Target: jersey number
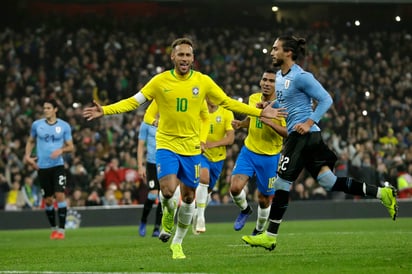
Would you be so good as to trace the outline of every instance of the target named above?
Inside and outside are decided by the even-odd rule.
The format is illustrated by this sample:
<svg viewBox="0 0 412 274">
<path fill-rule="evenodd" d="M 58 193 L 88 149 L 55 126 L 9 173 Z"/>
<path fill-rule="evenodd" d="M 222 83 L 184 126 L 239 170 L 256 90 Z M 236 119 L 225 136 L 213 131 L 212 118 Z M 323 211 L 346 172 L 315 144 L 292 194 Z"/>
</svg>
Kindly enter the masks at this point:
<svg viewBox="0 0 412 274">
<path fill-rule="evenodd" d="M 59 175 L 58 180 L 59 185 L 64 186 L 66 183 L 66 176 L 62 175 Z"/>
<path fill-rule="evenodd" d="M 263 125 L 262 121 L 258 118 L 256 118 L 256 125 L 255 123 L 257 129 L 258 128 L 262 128 L 263 126 Z"/>
<path fill-rule="evenodd" d="M 53 135 L 46 134 L 44 139 L 46 142 L 50 142 L 50 141 L 54 143 L 55 141 L 55 136 Z"/>
<path fill-rule="evenodd" d="M 196 179 L 200 177 L 200 171 L 201 167 L 200 164 L 196 164 L 198 165 L 195 165 L 195 177 Z"/>
<path fill-rule="evenodd" d="M 179 112 L 186 112 L 188 107 L 188 102 L 187 98 L 176 98 L 177 103 L 177 107 L 176 111 Z"/>
<path fill-rule="evenodd" d="M 289 163 L 290 159 L 289 157 L 285 157 L 282 155 L 280 159 L 279 171 L 280 170 L 285 171 L 287 168 L 287 164 Z"/>
</svg>

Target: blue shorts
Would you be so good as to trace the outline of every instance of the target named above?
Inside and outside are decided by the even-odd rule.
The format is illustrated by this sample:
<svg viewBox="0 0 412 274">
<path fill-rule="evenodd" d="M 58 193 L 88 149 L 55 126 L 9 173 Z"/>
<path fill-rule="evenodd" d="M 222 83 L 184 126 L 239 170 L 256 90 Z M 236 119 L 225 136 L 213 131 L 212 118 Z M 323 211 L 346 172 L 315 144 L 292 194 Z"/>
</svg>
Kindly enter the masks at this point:
<svg viewBox="0 0 412 274">
<path fill-rule="evenodd" d="M 158 149 L 156 153 L 157 175 L 159 180 L 166 175 L 175 174 L 179 180 L 183 182 L 186 186 L 194 188 L 198 187 L 200 175 L 201 157 L 199 153 L 199 155 L 187 156 L 177 154 L 169 150 L 163 149 Z"/>
<path fill-rule="evenodd" d="M 203 155 L 201 155 L 201 168 L 207 168 L 209 171 L 209 189 L 213 189 L 217 182 L 217 181 L 219 178 L 223 168 L 224 160 L 219 161 L 217 162 L 213 162 L 208 159 Z"/>
<path fill-rule="evenodd" d="M 246 146 L 243 146 L 239 154 L 232 172 L 232 175 L 241 174 L 249 176 L 251 178 L 256 174 L 256 181 L 257 187 L 261 194 L 269 196 L 274 194 L 274 183 L 277 177 L 277 173 L 278 163 L 280 158 L 280 154 L 272 155 L 264 155 L 255 153 L 246 148 Z"/>
</svg>

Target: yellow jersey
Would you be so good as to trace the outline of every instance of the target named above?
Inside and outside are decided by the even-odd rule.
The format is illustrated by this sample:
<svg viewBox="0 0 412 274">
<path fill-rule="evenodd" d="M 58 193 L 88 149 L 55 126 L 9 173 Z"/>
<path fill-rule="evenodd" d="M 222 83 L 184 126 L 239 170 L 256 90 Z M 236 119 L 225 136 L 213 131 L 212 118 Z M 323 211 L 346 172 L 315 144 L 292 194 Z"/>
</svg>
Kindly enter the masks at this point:
<svg viewBox="0 0 412 274">
<path fill-rule="evenodd" d="M 200 141 L 205 143 L 207 139 L 208 130 L 201 130 L 209 127 L 209 114 L 206 102 L 206 100 L 200 112 L 199 122 L 200 132 Z M 144 116 L 144 121 L 145 123 L 153 125 L 159 112 L 159 109 L 157 104 L 155 100 L 153 100 L 146 110 L 146 112 Z M 161 120 L 159 115 L 159 121 L 158 127 L 160 124 Z M 156 149 L 161 148 L 156 145 Z M 156 144 L 157 142 L 157 133 L 156 135 Z"/>
<path fill-rule="evenodd" d="M 227 131 L 234 130 L 231 123 L 234 119 L 234 114 L 230 111 L 218 106 L 218 108 L 213 113 L 209 113 L 209 118 L 210 122 L 209 133 L 207 137 L 207 141 L 212 142 L 218 141 L 225 137 Z M 220 161 L 226 159 L 226 146 L 219 146 L 215 147 L 205 150 L 204 154 L 211 162 L 215 162 Z"/>
<path fill-rule="evenodd" d="M 147 100 L 155 100 L 158 106 L 160 118 L 156 137 L 157 149 L 168 149 L 178 154 L 185 155 L 193 155 L 200 154 L 200 122 L 201 112 L 205 105 L 205 98 L 208 97 L 213 104 L 221 106 L 232 111 L 253 116 L 260 116 L 262 110 L 247 105 L 231 98 L 208 76 L 197 71 L 192 70 L 187 74 L 182 76 L 175 73 L 173 69 L 158 74 L 151 79 L 140 91 Z M 103 106 L 103 114 L 108 115 L 131 111 L 139 107 L 137 100 L 133 96 L 128 98 L 107 106 Z"/>
<path fill-rule="evenodd" d="M 281 152 L 283 143 L 283 139 L 274 129 L 267 125 L 262 122 L 258 117 L 250 116 L 250 121 L 248 130 L 248 134 L 245 140 L 245 146 L 250 150 L 258 154 L 269 155 L 275 155 Z M 262 93 L 254 93 L 249 98 L 249 106 L 254 106 L 255 108 L 257 103 L 262 101 Z M 282 126 L 286 126 L 286 122 L 285 119 L 278 120 L 276 119 L 272 119 L 274 123 Z"/>
</svg>

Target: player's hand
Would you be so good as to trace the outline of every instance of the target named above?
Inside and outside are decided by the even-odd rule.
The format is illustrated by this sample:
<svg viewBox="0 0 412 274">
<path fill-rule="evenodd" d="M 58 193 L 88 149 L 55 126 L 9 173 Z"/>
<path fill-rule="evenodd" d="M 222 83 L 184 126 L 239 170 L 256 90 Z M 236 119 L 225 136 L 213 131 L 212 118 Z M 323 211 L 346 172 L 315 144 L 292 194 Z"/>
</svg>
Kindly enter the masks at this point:
<svg viewBox="0 0 412 274">
<path fill-rule="evenodd" d="M 272 121 L 271 119 L 264 117 L 260 117 L 259 120 L 265 124 L 268 125 L 270 125 Z"/>
<path fill-rule="evenodd" d="M 206 143 L 202 142 L 200 144 L 202 154 L 203 153 L 204 153 L 208 148 Z"/>
<path fill-rule="evenodd" d="M 270 118 L 279 119 L 287 117 L 287 115 L 286 108 L 273 108 L 275 101 L 273 101 L 269 104 L 262 110 L 261 115 L 263 117 Z"/>
<path fill-rule="evenodd" d="M 37 164 L 37 157 L 32 157 L 26 156 L 24 159 L 26 162 L 28 164 L 34 168 L 36 170 L 40 169 L 39 168 Z"/>
<path fill-rule="evenodd" d="M 56 149 L 55 152 L 54 150 L 50 156 L 52 159 L 56 159 L 58 157 L 63 154 L 63 150 L 61 149 Z"/>
<path fill-rule="evenodd" d="M 256 103 L 256 108 L 263 109 L 270 103 L 267 102 L 260 102 Z"/>
<path fill-rule="evenodd" d="M 147 176 L 146 172 L 146 168 L 144 167 L 140 167 L 142 168 L 138 168 L 138 174 L 146 183 Z"/>
<path fill-rule="evenodd" d="M 236 130 L 240 128 L 241 128 L 241 121 L 239 120 L 233 120 L 231 123 L 232 127 Z"/>
<path fill-rule="evenodd" d="M 294 130 L 300 134 L 303 135 L 309 132 L 309 131 L 311 127 L 308 123 L 304 122 L 306 123 L 299 123 L 294 126 Z"/>
<path fill-rule="evenodd" d="M 89 107 L 85 107 L 83 111 L 83 117 L 87 119 L 87 121 L 94 120 L 92 119 L 98 118 L 104 115 L 103 110 L 100 104 L 99 104 L 95 101 L 93 101 L 93 106 Z"/>
</svg>

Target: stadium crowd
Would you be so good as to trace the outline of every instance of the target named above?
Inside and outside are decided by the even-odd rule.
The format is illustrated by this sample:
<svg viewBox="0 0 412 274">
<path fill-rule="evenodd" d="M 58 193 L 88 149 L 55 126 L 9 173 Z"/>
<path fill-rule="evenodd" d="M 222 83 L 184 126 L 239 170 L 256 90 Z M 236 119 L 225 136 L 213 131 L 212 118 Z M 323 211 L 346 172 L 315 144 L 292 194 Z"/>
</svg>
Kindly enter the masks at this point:
<svg viewBox="0 0 412 274">
<path fill-rule="evenodd" d="M 10 26 L 0 30 L 0 209 L 41 208 L 42 204 L 35 171 L 23 163 L 25 141 L 29 133 L 31 123 L 42 116 L 42 99 L 50 95 L 59 101 L 59 117 L 69 122 L 72 127 L 75 152 L 65 156 L 68 178 L 67 193 L 70 206 L 86 206 L 143 204 L 147 195 L 147 187 L 138 176 L 136 158 L 137 138 L 144 109 L 124 115 L 116 115 L 88 123 L 82 116 L 82 108 L 95 100 L 107 104 L 132 95 L 154 75 L 170 67 L 170 44 L 177 36 L 188 35 L 195 41 L 195 69 L 211 76 L 230 96 L 246 101 L 249 95 L 258 90 L 261 73 L 271 66 L 271 60 L 265 49 L 270 51 L 273 38 L 284 32 L 292 32 L 306 38 L 310 50 L 300 64 L 315 75 L 333 97 L 334 105 L 320 123 L 324 133 L 323 137 L 340 156 L 335 170 L 337 175 L 351 176 L 380 185 L 387 181 L 399 188 L 412 189 L 412 63 L 412 35 L 403 30 L 358 32 L 352 28 L 338 30 L 332 26 L 307 25 L 278 22 L 275 29 L 271 26 L 263 27 L 236 25 L 228 26 L 181 25 L 170 31 L 167 19 L 156 18 L 143 24 L 139 20 L 111 23 L 97 19 L 71 22 L 50 18 L 47 22 L 14 29 Z M 228 157 L 215 193 L 213 204 L 230 202 L 228 191 L 231 171 L 246 134 L 244 130 L 238 130 L 234 144 L 228 148 Z M 362 198 L 327 194 L 308 174 L 302 173 L 291 193 L 292 200 L 323 199 L 358 199 Z M 249 199 L 255 199 L 252 183 L 249 190 Z M 402 185 L 398 186 L 399 177 L 405 178 Z"/>
</svg>

